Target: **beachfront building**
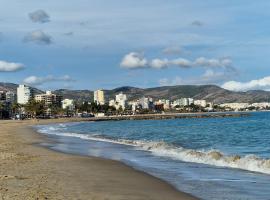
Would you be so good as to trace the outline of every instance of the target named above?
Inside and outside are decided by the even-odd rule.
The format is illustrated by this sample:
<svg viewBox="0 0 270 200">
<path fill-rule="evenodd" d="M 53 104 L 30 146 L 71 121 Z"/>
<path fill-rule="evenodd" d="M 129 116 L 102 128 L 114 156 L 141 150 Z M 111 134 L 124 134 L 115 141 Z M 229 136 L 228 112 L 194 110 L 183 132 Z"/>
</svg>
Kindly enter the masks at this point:
<svg viewBox="0 0 270 200">
<path fill-rule="evenodd" d="M 11 117 L 13 113 L 12 112 L 12 104 L 14 103 L 15 99 L 15 94 L 13 92 L 9 91 L 0 91 L 0 105 L 1 103 L 0 110 L 0 119 L 7 118 Z"/>
<path fill-rule="evenodd" d="M 115 105 L 116 109 L 120 109 L 120 107 L 124 110 L 125 110 L 127 102 L 127 95 L 122 93 L 123 92 L 119 93 L 120 94 L 116 95 L 116 99 L 115 100 L 116 104 Z"/>
<path fill-rule="evenodd" d="M 31 98 L 33 94 L 32 95 L 32 90 L 30 89 L 31 88 L 25 85 L 19 85 L 19 87 L 17 89 L 17 103 L 20 104 L 24 105 L 28 103 Z"/>
<path fill-rule="evenodd" d="M 270 107 L 270 103 L 268 102 L 263 102 L 259 103 L 254 103 L 250 105 L 250 107 L 254 107 L 260 109 L 269 109 Z"/>
<path fill-rule="evenodd" d="M 180 98 L 182 99 L 178 99 L 173 102 L 173 107 L 179 106 L 182 107 L 191 105 L 194 101 L 192 98 Z"/>
<path fill-rule="evenodd" d="M 134 101 L 130 101 L 129 100 L 128 105 L 131 106 L 132 111 L 135 112 L 136 112 L 136 110 L 140 109 L 139 102 L 140 101 L 136 100 Z"/>
<path fill-rule="evenodd" d="M 116 106 L 116 101 L 113 99 L 109 101 L 109 106 L 114 107 Z"/>
<path fill-rule="evenodd" d="M 0 101 L 5 101 L 6 99 L 6 95 L 5 91 L 0 91 Z"/>
<path fill-rule="evenodd" d="M 94 92 L 94 102 L 100 105 L 104 105 L 105 104 L 105 100 L 104 91 L 102 90 L 97 90 L 95 91 Z"/>
<path fill-rule="evenodd" d="M 6 101 L 10 103 L 14 103 L 16 101 L 16 97 L 15 93 L 11 91 L 7 91 L 5 95 L 6 97 Z"/>
<path fill-rule="evenodd" d="M 194 100 L 194 105 L 200 106 L 204 108 L 208 105 L 207 104 L 206 100 Z"/>
<path fill-rule="evenodd" d="M 62 98 L 63 100 L 62 96 L 54 94 L 50 91 L 46 91 L 46 93 L 45 94 L 41 94 L 35 95 L 35 100 L 39 102 L 44 102 L 45 106 L 47 106 L 47 107 L 51 105 L 53 106 L 60 107 L 62 106 Z"/>
<path fill-rule="evenodd" d="M 223 103 L 225 104 L 220 104 L 219 106 L 226 109 L 232 109 L 237 111 L 239 110 L 248 109 L 248 108 L 250 104 L 248 103 Z"/>
<path fill-rule="evenodd" d="M 62 109 L 72 111 L 76 110 L 75 109 L 75 107 L 74 100 L 70 99 L 64 99 L 62 102 Z"/>
<path fill-rule="evenodd" d="M 188 105 L 194 104 L 194 99 L 192 98 L 188 98 Z"/>
<path fill-rule="evenodd" d="M 150 99 L 145 97 L 143 97 L 139 99 L 139 105 L 141 105 L 142 109 L 149 109 L 150 107 Z"/>
<path fill-rule="evenodd" d="M 170 108 L 170 100 L 164 99 L 160 99 L 153 104 L 156 106 L 161 106 L 162 105 L 164 110 L 169 110 Z"/>
</svg>

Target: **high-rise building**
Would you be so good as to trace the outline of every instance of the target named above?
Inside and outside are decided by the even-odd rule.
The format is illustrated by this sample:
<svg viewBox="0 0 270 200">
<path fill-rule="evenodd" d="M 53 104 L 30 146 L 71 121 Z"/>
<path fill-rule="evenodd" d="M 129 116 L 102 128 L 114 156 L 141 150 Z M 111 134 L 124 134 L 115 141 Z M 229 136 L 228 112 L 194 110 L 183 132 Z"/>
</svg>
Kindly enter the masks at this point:
<svg viewBox="0 0 270 200">
<path fill-rule="evenodd" d="M 17 89 L 17 103 L 25 105 L 23 104 L 27 104 L 32 96 L 32 92 L 30 88 L 27 86 L 23 85 L 19 85 L 19 87 Z"/>
<path fill-rule="evenodd" d="M 102 90 L 96 90 L 98 91 L 94 91 L 94 102 L 95 102 L 100 105 L 104 105 L 105 103 L 104 91 Z"/>
</svg>

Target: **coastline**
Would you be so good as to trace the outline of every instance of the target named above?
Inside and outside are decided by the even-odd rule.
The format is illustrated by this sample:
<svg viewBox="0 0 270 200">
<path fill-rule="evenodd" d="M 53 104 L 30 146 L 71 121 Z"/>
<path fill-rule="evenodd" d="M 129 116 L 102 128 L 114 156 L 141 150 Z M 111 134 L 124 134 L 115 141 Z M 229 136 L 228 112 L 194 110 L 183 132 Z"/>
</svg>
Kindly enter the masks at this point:
<svg viewBox="0 0 270 200">
<path fill-rule="evenodd" d="M 187 200 L 198 199 L 188 194 L 179 191 L 167 183 L 159 179 L 142 172 L 136 170 L 122 163 L 115 161 L 92 157 L 86 157 L 56 152 L 36 145 L 47 140 L 47 138 L 35 132 L 30 126 L 41 124 L 87 121 L 89 121 L 85 119 L 71 119 L 38 120 L 22 121 L 0 121 L 1 133 L 0 147 L 1 151 L 0 156 L 1 161 L 0 170 L 0 192 L 2 199 L 104 199 L 173 199 L 180 199 Z"/>
</svg>

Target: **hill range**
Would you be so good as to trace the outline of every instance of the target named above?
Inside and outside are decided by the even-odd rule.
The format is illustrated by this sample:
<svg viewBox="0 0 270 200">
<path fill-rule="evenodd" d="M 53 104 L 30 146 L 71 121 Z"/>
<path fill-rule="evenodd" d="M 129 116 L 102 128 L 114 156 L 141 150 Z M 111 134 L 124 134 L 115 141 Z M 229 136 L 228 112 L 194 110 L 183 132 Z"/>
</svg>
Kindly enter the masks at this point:
<svg viewBox="0 0 270 200">
<path fill-rule="evenodd" d="M 175 86 L 167 86 L 150 88 L 142 89 L 144 88 L 130 87 L 128 86 L 116 88 L 111 90 L 105 90 L 106 99 L 114 99 L 116 94 L 122 92 L 127 94 L 129 100 L 133 100 L 139 98 L 143 96 L 147 97 L 151 97 L 154 99 L 168 99 L 173 100 L 185 97 L 187 98 L 202 99 L 218 104 L 223 103 L 227 103 L 236 102 L 241 103 L 245 102 L 249 103 L 260 102 L 270 102 L 270 92 L 261 90 L 255 90 L 244 92 L 237 92 L 226 90 L 218 86 L 214 85 L 179 85 Z M 73 99 L 80 102 L 85 101 L 93 101 L 93 91 L 89 90 L 77 90 L 59 89 L 52 92 L 63 96 L 63 98 L 68 98 Z M 0 90 L 16 92 L 17 84 L 9 83 L 0 83 Z M 39 94 L 43 92 L 43 91 L 36 88 L 32 88 L 35 94 Z"/>
</svg>

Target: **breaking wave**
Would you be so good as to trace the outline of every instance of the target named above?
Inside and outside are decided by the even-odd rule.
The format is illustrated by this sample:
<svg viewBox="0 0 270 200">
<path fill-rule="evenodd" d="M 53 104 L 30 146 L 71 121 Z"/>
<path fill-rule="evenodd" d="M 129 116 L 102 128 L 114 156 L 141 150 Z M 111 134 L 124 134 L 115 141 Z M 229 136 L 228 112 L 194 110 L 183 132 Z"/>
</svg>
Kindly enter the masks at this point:
<svg viewBox="0 0 270 200">
<path fill-rule="evenodd" d="M 58 128 L 50 126 L 48 127 L 38 127 L 38 131 L 41 133 L 61 136 L 72 137 L 80 138 L 86 140 L 91 140 L 103 142 L 108 142 L 112 143 L 117 144 L 127 145 L 135 147 L 141 150 L 152 152 L 155 156 L 169 157 L 169 158 L 186 162 L 205 164 L 221 167 L 233 168 L 263 173 L 270 174 L 270 159 L 263 159 L 254 155 L 248 155 L 244 156 L 236 155 L 227 155 L 217 150 L 212 150 L 208 151 L 188 149 L 182 147 L 176 146 L 163 142 L 135 140 L 115 139 L 106 137 L 101 135 L 92 135 L 73 133 L 63 132 L 59 132 L 59 129 L 63 130 L 64 125 L 62 123 Z"/>
</svg>

